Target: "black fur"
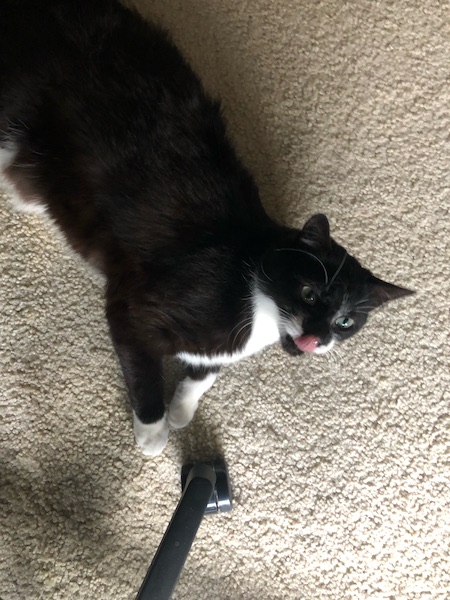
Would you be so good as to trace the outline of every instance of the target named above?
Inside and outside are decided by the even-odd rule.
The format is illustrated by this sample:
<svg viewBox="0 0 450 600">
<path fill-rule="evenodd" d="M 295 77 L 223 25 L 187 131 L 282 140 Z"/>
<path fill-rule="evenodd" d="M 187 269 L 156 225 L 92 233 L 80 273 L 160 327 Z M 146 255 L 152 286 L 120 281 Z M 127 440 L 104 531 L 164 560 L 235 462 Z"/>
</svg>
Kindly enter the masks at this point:
<svg viewBox="0 0 450 600">
<path fill-rule="evenodd" d="M 26 201 L 38 197 L 75 250 L 107 276 L 106 307 L 112 338 L 123 369 L 133 409 L 143 423 L 152 423 L 164 415 L 162 357 L 183 352 L 212 354 L 237 351 L 250 336 L 251 322 L 239 331 L 239 324 L 252 315 L 252 292 L 255 279 L 262 290 L 276 301 L 283 314 L 303 324 L 304 333 L 318 336 L 323 344 L 333 336 L 341 340 L 359 330 L 368 315 L 354 312 L 355 326 L 348 332 L 339 331 L 331 320 L 346 299 L 349 314 L 359 301 L 371 307 L 409 292 L 376 279 L 330 237 L 326 217 L 314 216 L 301 231 L 275 224 L 264 211 L 253 179 L 239 161 L 226 135 L 219 105 L 205 94 L 201 84 L 165 34 L 113 0 L 3 0 L 0 9 L 0 147 L 16 147 L 19 153 L 4 174 Z M 292 337 L 284 329 L 281 333 L 283 347 L 291 353 L 302 354 Z M 319 296 L 314 306 L 305 304 L 300 294 L 306 284 Z M 211 367 L 189 368 L 192 379 L 202 379 Z"/>
</svg>

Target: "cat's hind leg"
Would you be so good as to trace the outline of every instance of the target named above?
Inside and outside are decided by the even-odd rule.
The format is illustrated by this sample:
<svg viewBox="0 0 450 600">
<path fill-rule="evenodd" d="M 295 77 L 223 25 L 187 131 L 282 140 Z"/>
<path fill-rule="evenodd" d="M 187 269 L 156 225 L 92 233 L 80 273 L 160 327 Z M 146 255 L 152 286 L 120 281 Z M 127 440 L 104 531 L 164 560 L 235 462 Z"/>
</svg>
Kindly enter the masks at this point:
<svg viewBox="0 0 450 600">
<path fill-rule="evenodd" d="M 187 376 L 178 384 L 173 398 L 169 406 L 168 421 L 173 428 L 178 429 L 185 427 L 192 419 L 198 406 L 199 400 L 204 393 L 212 386 L 217 377 L 219 369 L 215 369 L 189 366 Z"/>
</svg>

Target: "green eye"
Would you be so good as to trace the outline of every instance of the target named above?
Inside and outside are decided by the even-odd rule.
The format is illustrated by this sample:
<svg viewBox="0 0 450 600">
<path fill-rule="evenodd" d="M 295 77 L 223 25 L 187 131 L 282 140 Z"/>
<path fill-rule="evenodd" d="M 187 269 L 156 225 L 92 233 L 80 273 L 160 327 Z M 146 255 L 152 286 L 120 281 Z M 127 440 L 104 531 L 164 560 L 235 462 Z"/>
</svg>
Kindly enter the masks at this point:
<svg viewBox="0 0 450 600">
<path fill-rule="evenodd" d="M 316 293 L 312 290 L 312 288 L 306 285 L 302 287 L 301 296 L 304 302 L 310 305 L 312 305 L 316 303 L 318 297 Z"/>
<path fill-rule="evenodd" d="M 347 330 L 353 327 L 354 323 L 354 321 L 352 318 L 345 316 L 338 318 L 335 323 L 338 328 L 343 330 Z"/>
</svg>

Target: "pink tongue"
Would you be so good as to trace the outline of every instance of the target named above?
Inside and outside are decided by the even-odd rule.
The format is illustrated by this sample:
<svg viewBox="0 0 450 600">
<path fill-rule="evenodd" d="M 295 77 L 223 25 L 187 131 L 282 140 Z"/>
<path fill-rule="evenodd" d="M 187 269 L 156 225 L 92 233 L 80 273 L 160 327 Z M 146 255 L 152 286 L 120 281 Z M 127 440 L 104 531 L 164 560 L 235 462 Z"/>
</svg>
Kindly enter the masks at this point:
<svg viewBox="0 0 450 600">
<path fill-rule="evenodd" d="M 299 349 L 305 352 L 313 352 L 318 347 L 320 339 L 312 335 L 304 335 L 300 337 L 293 340 Z"/>
</svg>

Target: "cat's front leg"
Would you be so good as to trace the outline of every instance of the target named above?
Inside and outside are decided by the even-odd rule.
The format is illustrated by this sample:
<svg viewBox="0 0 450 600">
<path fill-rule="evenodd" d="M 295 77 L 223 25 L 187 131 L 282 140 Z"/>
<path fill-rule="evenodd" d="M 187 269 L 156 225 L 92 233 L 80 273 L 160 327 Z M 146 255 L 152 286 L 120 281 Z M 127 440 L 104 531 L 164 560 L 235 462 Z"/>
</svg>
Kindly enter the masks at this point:
<svg viewBox="0 0 450 600">
<path fill-rule="evenodd" d="M 148 344 L 139 341 L 127 318 L 127 312 L 125 307 L 109 305 L 107 315 L 114 344 L 123 372 L 128 391 L 131 407 L 133 411 L 133 427 L 137 444 L 143 453 L 148 456 L 156 456 L 160 454 L 167 444 L 169 432 L 164 402 L 164 385 L 162 361 Z"/>
<path fill-rule="evenodd" d="M 164 403 L 162 367 L 161 361 L 153 358 L 146 353 L 135 348 L 129 348 L 124 352 L 118 352 L 121 361 L 127 385 L 133 412 L 133 426 L 136 442 L 143 453 L 148 456 L 156 456 L 160 454 L 167 444 L 169 432 Z"/>
<path fill-rule="evenodd" d="M 144 423 L 133 410 L 133 427 L 136 443 L 144 455 L 149 456 L 158 456 L 163 451 L 167 444 L 169 431 L 167 421 L 165 416 L 159 420 L 153 423 Z"/>
<path fill-rule="evenodd" d="M 178 429 L 185 427 L 192 419 L 198 406 L 199 400 L 204 393 L 212 386 L 216 379 L 219 371 L 219 367 L 212 368 L 206 367 L 195 367 L 189 366 L 187 375 L 178 385 L 169 407 L 168 418 L 169 423 L 173 428 Z"/>
</svg>

